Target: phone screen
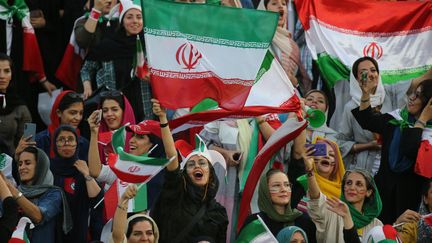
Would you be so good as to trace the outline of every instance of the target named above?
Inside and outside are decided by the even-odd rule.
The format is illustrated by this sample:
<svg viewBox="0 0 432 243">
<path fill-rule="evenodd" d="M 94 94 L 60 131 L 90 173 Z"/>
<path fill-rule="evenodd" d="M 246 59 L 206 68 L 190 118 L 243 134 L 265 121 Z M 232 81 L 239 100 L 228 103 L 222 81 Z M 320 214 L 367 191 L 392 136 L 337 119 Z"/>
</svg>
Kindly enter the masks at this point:
<svg viewBox="0 0 432 243">
<path fill-rule="evenodd" d="M 29 138 L 27 137 L 31 136 L 31 141 L 35 141 L 36 131 L 36 124 L 34 123 L 26 123 L 24 124 L 24 128 L 23 137 L 25 138 Z"/>
</svg>

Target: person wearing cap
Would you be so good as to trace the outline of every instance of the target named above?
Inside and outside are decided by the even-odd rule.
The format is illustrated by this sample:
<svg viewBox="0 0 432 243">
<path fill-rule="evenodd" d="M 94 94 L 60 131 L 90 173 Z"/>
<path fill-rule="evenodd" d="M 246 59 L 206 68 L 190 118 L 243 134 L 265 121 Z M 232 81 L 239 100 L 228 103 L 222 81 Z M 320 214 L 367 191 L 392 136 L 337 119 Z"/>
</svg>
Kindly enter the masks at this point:
<svg viewBox="0 0 432 243">
<path fill-rule="evenodd" d="M 226 235 L 228 220 L 226 209 L 218 203 L 215 199 L 219 183 L 212 164 L 216 162 L 211 154 L 207 149 L 204 142 L 201 139 L 197 148 L 187 155 L 183 162 L 184 166 L 182 170 L 180 166 L 174 141 L 169 127 L 165 109 L 162 108 L 158 100 L 152 99 L 154 114 L 159 117 L 162 137 L 167 158 L 175 158 L 166 166 L 165 177 L 165 182 L 159 198 L 151 211 L 151 215 L 159 227 L 161 243 L 170 242 L 192 242 L 193 239 L 200 236 L 205 236 L 212 237 L 217 242 L 226 242 Z"/>
<path fill-rule="evenodd" d="M 142 77 L 137 77 L 137 67 L 134 67 L 134 60 L 139 53 L 136 46 L 141 45 L 144 50 L 143 19 L 139 0 L 132 1 L 130 0 L 121 0 L 119 4 L 114 7 L 113 11 L 118 11 L 120 27 L 112 34 L 102 39 L 98 45 L 90 49 L 88 53 L 81 69 L 81 76 L 82 80 L 90 80 L 90 82 L 95 82 L 97 87 L 105 86 L 112 90 L 121 90 L 128 99 L 134 109 L 135 117 L 137 121 L 153 118 L 150 99 L 151 97 L 151 91 L 148 76 Z"/>
</svg>

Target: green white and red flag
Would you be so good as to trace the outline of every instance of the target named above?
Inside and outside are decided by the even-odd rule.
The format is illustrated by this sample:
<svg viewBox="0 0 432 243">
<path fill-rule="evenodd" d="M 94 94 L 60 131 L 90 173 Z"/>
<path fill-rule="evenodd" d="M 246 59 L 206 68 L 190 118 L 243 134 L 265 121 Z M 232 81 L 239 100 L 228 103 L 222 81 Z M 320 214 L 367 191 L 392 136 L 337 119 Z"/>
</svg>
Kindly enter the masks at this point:
<svg viewBox="0 0 432 243">
<path fill-rule="evenodd" d="M 165 107 L 173 109 L 180 108 L 191 108 L 206 98 L 210 98 L 216 101 L 222 109 L 239 111 L 245 104 L 266 53 L 273 37 L 277 23 L 277 14 L 269 12 L 200 4 L 187 4 L 163 1 L 144 0 L 145 34 L 146 52 L 150 70 L 152 90 L 155 96 L 161 103 Z"/>
<path fill-rule="evenodd" d="M 30 243 L 30 241 L 28 237 L 26 232 L 27 226 L 28 224 L 30 229 L 34 228 L 34 225 L 28 217 L 21 217 L 19 221 L 16 227 L 16 228 L 8 242 L 9 243 Z"/>
<path fill-rule="evenodd" d="M 338 80 L 348 80 L 351 67 L 355 60 L 363 56 L 369 56 L 378 60 L 382 81 L 389 84 L 419 76 L 432 67 L 432 17 L 431 11 L 432 7 L 432 1 L 368 1 L 346 0 L 342 1 L 336 0 L 295 0 L 297 12 L 305 30 L 308 47 L 319 66 L 321 72 L 332 88 Z"/>
<path fill-rule="evenodd" d="M 259 215 L 258 215 L 256 220 L 255 220 L 251 222 L 243 228 L 242 232 L 239 235 L 236 241 L 236 243 L 278 243 L 278 241 L 275 237 L 271 232 L 265 223 Z"/>
<path fill-rule="evenodd" d="M 22 71 L 26 71 L 30 72 L 30 81 L 37 81 L 42 80 L 46 78 L 42 57 L 40 51 L 35 32 L 30 22 L 30 17 L 29 10 L 24 0 L 15 0 L 13 5 L 9 5 L 7 0 L 0 0 L 0 19 L 5 20 L 7 24 L 6 25 L 6 31 L 5 35 L 0 37 L 0 38 L 4 38 L 6 45 L 7 50 L 8 50 L 6 54 L 10 55 L 9 51 L 12 45 L 12 24 L 8 24 L 13 22 L 13 17 L 16 17 L 21 23 L 23 31 L 22 40 L 23 44 L 22 48 L 23 52 L 23 56 Z"/>
</svg>

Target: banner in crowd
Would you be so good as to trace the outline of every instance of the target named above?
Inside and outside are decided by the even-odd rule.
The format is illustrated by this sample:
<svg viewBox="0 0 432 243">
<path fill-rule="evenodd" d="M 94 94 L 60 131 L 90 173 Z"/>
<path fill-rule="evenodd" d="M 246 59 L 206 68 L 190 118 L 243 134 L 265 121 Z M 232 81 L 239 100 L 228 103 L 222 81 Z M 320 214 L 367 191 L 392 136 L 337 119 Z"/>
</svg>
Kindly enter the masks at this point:
<svg viewBox="0 0 432 243">
<path fill-rule="evenodd" d="M 15 0 L 13 5 L 9 5 L 7 0 L 0 0 L 0 19 L 5 21 L 5 23 L 9 23 L 15 17 L 19 20 L 23 30 L 22 37 L 22 50 L 23 54 L 22 61 L 22 71 L 26 71 L 30 72 L 30 81 L 38 81 L 43 80 L 46 76 L 44 70 L 44 66 L 38 43 L 33 26 L 31 24 L 29 10 L 24 0 Z M 11 49 L 13 37 L 12 25 L 6 24 L 5 36 L 0 37 L 6 39 L 2 43 L 6 44 L 7 49 Z"/>
<path fill-rule="evenodd" d="M 149 0 L 144 2 L 145 32 L 146 51 L 150 69 L 152 90 L 155 96 L 163 106 L 171 109 L 192 107 L 206 98 L 210 98 L 218 102 L 219 106 L 227 110 L 240 110 L 245 104 L 249 94 L 254 85 L 256 77 L 273 37 L 277 23 L 277 14 L 269 12 L 200 4 L 187 4 L 164 1 L 157 1 Z"/>
<path fill-rule="evenodd" d="M 26 228 L 27 230 L 27 225 L 29 225 L 29 228 L 32 229 L 34 228 L 34 225 L 28 217 L 21 217 L 11 237 L 8 242 L 9 243 L 30 243 L 30 241 L 27 235 Z"/>
<path fill-rule="evenodd" d="M 251 222 L 243 228 L 242 232 L 241 232 L 236 241 L 236 243 L 260 243 L 264 242 L 269 243 L 278 243 L 277 239 L 275 237 L 268 228 L 265 223 L 259 215 L 257 215 L 257 219 Z"/>
<path fill-rule="evenodd" d="M 432 17 L 431 13 L 432 1 L 396 1 L 388 1 L 324 0 L 296 0 L 297 12 L 305 30 L 307 45 L 318 65 L 322 74 L 331 87 L 339 80 L 349 80 L 349 74 L 351 67 L 355 60 L 363 56 L 370 56 L 378 61 L 381 76 L 384 83 L 393 83 L 418 77 L 432 66 Z"/>
<path fill-rule="evenodd" d="M 301 109 L 299 100 L 294 88 L 282 67 L 268 50 L 263 61 L 255 82 L 250 90 L 243 108 L 237 112 L 219 108 L 216 102 L 206 99 L 193 108 L 189 114 L 170 121 L 170 126 L 173 130 L 173 133 L 187 129 L 191 127 L 205 124 L 209 122 L 223 118 L 238 118 L 255 117 L 264 114 L 273 113 L 296 112 Z"/>
</svg>

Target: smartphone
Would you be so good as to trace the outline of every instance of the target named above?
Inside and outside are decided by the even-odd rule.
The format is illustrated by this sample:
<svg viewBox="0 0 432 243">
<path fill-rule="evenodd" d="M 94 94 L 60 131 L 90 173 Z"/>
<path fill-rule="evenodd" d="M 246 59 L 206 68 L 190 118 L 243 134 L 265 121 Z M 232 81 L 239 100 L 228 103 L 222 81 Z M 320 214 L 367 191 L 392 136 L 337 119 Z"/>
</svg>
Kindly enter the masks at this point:
<svg viewBox="0 0 432 243">
<path fill-rule="evenodd" d="M 36 124 L 34 123 L 26 123 L 25 122 L 24 127 L 23 137 L 26 138 L 30 136 L 33 136 L 30 139 L 30 141 L 35 141 L 36 131 Z"/>
<path fill-rule="evenodd" d="M 98 115 L 97 115 L 95 123 L 98 124 L 101 122 L 102 116 L 102 110 L 96 110 L 98 111 Z"/>
<path fill-rule="evenodd" d="M 361 79 L 359 80 L 363 83 L 366 83 L 367 81 L 368 71 L 363 71 L 361 74 Z"/>
<path fill-rule="evenodd" d="M 313 156 L 327 156 L 327 145 L 323 143 L 319 143 L 315 144 L 305 144 L 305 148 L 314 147 L 315 151 L 312 155 Z"/>
</svg>

